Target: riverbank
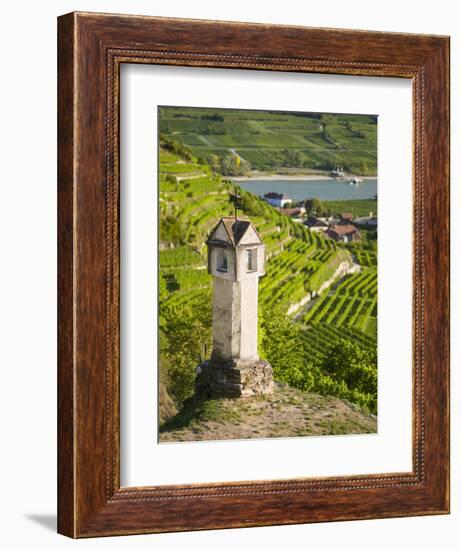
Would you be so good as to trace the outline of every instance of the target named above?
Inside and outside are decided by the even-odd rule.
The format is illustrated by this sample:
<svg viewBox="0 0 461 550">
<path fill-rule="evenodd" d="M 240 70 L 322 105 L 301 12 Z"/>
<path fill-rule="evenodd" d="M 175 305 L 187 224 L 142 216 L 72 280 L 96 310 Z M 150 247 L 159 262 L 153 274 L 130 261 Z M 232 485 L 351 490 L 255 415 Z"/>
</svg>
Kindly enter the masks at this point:
<svg viewBox="0 0 461 550">
<path fill-rule="evenodd" d="M 323 181 L 321 180 L 336 181 L 343 183 L 354 177 L 353 175 L 347 176 L 343 179 L 338 179 L 325 172 L 326 173 L 308 174 L 281 174 L 257 173 L 245 176 L 227 176 L 226 179 L 235 182 L 270 181 L 291 181 L 295 182 L 297 181 L 301 182 L 310 181 Z M 371 180 L 376 179 L 376 176 L 359 176 L 361 180 Z"/>
<path fill-rule="evenodd" d="M 242 180 L 234 183 L 249 192 L 260 197 L 264 196 L 268 193 L 283 193 L 293 201 L 296 202 L 314 198 L 321 200 L 335 201 L 342 200 L 371 200 L 375 198 L 377 194 L 377 182 L 376 178 L 364 179 L 359 185 L 353 185 L 350 180 L 346 180 L 338 181 L 332 178 L 326 179 L 313 178 L 307 179 L 278 179 L 275 177 L 269 179 L 265 178 Z"/>
</svg>

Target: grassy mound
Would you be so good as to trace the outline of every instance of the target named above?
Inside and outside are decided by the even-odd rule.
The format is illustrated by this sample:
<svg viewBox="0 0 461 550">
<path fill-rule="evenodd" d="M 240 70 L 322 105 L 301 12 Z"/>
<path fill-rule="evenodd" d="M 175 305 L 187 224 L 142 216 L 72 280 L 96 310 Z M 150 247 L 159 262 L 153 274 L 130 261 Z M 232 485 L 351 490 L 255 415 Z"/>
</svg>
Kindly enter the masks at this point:
<svg viewBox="0 0 461 550">
<path fill-rule="evenodd" d="M 362 412 L 357 406 L 336 398 L 305 392 L 292 388 L 285 384 L 277 383 L 273 395 L 234 399 L 222 399 L 198 401 L 192 398 L 186 401 L 181 411 L 160 426 L 159 442 L 266 438 L 376 433 L 376 417 Z"/>
</svg>

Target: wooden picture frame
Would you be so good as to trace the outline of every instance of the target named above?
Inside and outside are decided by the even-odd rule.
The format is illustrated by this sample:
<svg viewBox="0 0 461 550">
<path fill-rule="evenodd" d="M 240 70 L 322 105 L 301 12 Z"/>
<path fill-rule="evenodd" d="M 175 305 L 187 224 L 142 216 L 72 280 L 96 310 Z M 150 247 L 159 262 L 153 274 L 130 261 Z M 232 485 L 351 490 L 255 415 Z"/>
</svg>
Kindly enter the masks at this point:
<svg viewBox="0 0 461 550">
<path fill-rule="evenodd" d="M 58 176 L 59 281 L 58 350 L 58 532 L 71 537 L 83 537 L 406 516 L 449 513 L 449 41 L 448 37 L 206 21 L 84 13 L 71 13 L 58 19 L 58 127 L 59 149 Z M 413 470 L 392 474 L 147 487 L 120 487 L 119 344 L 119 73 L 121 63 L 135 63 L 351 75 L 404 77 L 412 80 L 414 113 L 413 156 L 414 169 L 413 348 Z"/>
</svg>

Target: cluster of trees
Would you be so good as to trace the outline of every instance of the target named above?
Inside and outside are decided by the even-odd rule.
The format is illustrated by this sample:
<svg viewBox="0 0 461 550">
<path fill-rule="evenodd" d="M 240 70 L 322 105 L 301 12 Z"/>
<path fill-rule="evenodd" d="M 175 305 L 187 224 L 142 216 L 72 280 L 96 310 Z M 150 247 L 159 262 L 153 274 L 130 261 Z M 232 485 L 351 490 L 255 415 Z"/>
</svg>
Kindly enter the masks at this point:
<svg viewBox="0 0 461 550">
<path fill-rule="evenodd" d="M 202 125 L 197 128 L 196 133 L 200 135 L 225 135 L 229 133 L 228 128 L 224 125 L 219 125 L 205 124 L 207 125 Z"/>
<path fill-rule="evenodd" d="M 250 193 L 241 193 L 238 206 L 242 210 L 249 216 L 265 216 L 265 211 L 264 206 L 261 202 L 257 197 Z"/>
<path fill-rule="evenodd" d="M 193 158 L 192 152 L 190 148 L 175 140 L 170 138 L 164 133 L 160 133 L 160 142 L 162 146 L 167 150 L 183 158 L 184 160 L 191 161 Z"/>
<path fill-rule="evenodd" d="M 307 351 L 304 347 L 300 326 L 291 322 L 283 312 L 271 310 L 263 315 L 260 332 L 261 348 L 265 358 L 270 362 L 274 370 L 274 378 L 301 390 L 314 392 L 324 395 L 332 395 L 353 402 L 372 413 L 377 414 L 377 362 L 376 349 L 364 349 L 358 342 L 342 339 L 335 342 L 327 351 L 326 356 L 314 356 L 311 350 Z"/>
<path fill-rule="evenodd" d="M 281 159 L 281 163 L 280 161 L 281 166 L 286 167 L 298 167 L 302 166 L 302 158 L 301 154 L 298 150 L 294 149 L 285 149 L 280 152 Z"/>
<path fill-rule="evenodd" d="M 160 226 L 160 241 L 165 242 L 171 243 L 176 246 L 183 243 L 184 237 L 184 228 L 180 220 L 173 214 L 168 215 L 163 217 Z"/>
<path fill-rule="evenodd" d="M 180 309 L 171 310 L 163 309 L 159 322 L 159 375 L 168 394 L 173 400 L 177 408 L 181 407 L 184 402 L 194 394 L 194 385 L 196 369 L 209 354 L 211 350 L 211 329 L 212 325 L 210 304 L 208 300 L 204 300 L 201 304 L 194 303 L 193 307 L 187 304 L 182 304 Z"/>
<path fill-rule="evenodd" d="M 347 173 L 354 173 L 360 175 L 366 176 L 375 175 L 375 171 L 371 168 L 366 160 L 362 160 L 355 163 L 351 162 L 347 162 L 345 159 L 341 159 L 340 163 L 343 169 Z M 338 163 L 332 160 L 328 159 L 315 164 L 314 168 L 321 170 L 331 171 L 337 168 Z"/>
<path fill-rule="evenodd" d="M 221 174 L 224 176 L 241 176 L 247 174 L 251 167 L 249 163 L 237 155 L 231 153 L 223 155 L 209 155 L 205 160 L 211 167 L 213 172 Z"/>
<path fill-rule="evenodd" d="M 200 115 L 200 119 L 205 120 L 207 120 L 219 122 L 224 122 L 224 116 L 218 113 L 213 113 L 215 114 L 209 115 L 204 114 Z M 180 112 L 182 113 L 174 113 L 172 117 L 176 118 L 197 119 L 198 117 L 194 115 Z"/>
<path fill-rule="evenodd" d="M 328 213 L 328 209 L 321 200 L 316 198 L 311 198 L 313 199 L 308 199 L 304 201 L 304 206 L 306 210 L 306 215 L 309 216 L 317 216 L 317 217 L 326 215 Z"/>
<path fill-rule="evenodd" d="M 224 116 L 220 114 L 216 113 L 215 113 L 211 115 L 201 115 L 200 119 L 201 118 L 203 120 L 208 120 L 216 122 L 224 122 Z"/>
</svg>

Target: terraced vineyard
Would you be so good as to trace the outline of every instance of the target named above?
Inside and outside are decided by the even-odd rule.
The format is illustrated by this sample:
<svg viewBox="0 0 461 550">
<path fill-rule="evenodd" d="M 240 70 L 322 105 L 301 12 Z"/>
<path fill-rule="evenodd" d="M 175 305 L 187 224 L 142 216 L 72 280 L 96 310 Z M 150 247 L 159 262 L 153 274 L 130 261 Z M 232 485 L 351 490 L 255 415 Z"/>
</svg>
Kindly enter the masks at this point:
<svg viewBox="0 0 461 550">
<path fill-rule="evenodd" d="M 177 107 L 162 107 L 159 112 L 160 130 L 163 134 L 177 139 L 199 157 L 206 159 L 217 157 L 222 158 L 236 154 L 247 163 L 249 168 L 259 170 L 280 170 L 294 167 L 298 168 L 318 170 L 330 170 L 339 165 L 352 172 L 364 175 L 375 175 L 377 166 L 377 121 L 376 116 L 340 114 L 303 113 L 241 110 L 233 109 L 216 109 Z"/>
<path fill-rule="evenodd" d="M 355 328 L 376 339 L 377 297 L 377 275 L 376 268 L 362 268 L 360 273 L 347 276 L 335 289 L 328 292 L 318 299 L 302 318 L 303 323 L 315 325 L 324 324 L 331 325 L 335 327 L 344 327 Z"/>
<path fill-rule="evenodd" d="M 320 323 L 314 324 L 309 328 L 302 332 L 302 341 L 304 348 L 308 354 L 321 358 L 326 357 L 329 348 L 344 340 L 351 340 L 356 341 L 364 348 L 370 350 L 374 350 L 376 346 L 376 339 L 352 327 L 337 327 L 333 324 Z"/>
<path fill-rule="evenodd" d="M 348 343 L 367 353 L 376 349 L 377 303 L 377 258 L 375 245 L 357 243 L 346 245 L 324 237 L 295 222 L 249 192 L 239 189 L 243 214 L 251 218 L 266 246 L 266 274 L 260 280 L 260 312 L 261 332 L 260 355 L 270 359 L 275 368 L 278 363 L 272 348 L 263 343 L 278 337 L 277 325 L 271 333 L 269 320 L 281 315 L 288 323 L 282 346 L 291 346 L 281 355 L 283 364 L 291 365 L 290 353 L 301 354 L 300 364 L 315 373 L 322 373 L 322 384 L 317 386 L 318 374 L 313 375 L 310 387 L 299 377 L 290 377 L 278 367 L 273 369 L 284 380 L 299 388 L 341 396 L 362 404 L 376 403 L 375 397 L 347 390 L 322 370 L 331 350 L 341 343 Z M 190 154 L 186 157 L 160 147 L 159 208 L 160 221 L 159 284 L 160 365 L 163 378 L 169 380 L 169 390 L 179 403 L 192 393 L 195 368 L 211 349 L 211 317 L 212 281 L 206 266 L 206 239 L 220 218 L 234 213 L 233 197 L 236 187 L 212 171 L 209 166 Z M 352 267 L 356 263 L 354 274 L 338 276 L 338 269 L 344 265 Z"/>
<path fill-rule="evenodd" d="M 260 287 L 261 303 L 263 307 L 272 307 L 276 305 L 286 311 L 304 298 L 308 293 L 317 292 L 323 283 L 332 277 L 336 269 L 341 261 L 350 261 L 350 256 L 346 250 L 339 248 L 331 241 L 320 239 L 314 234 L 312 241 L 308 243 L 298 239 L 292 240 L 281 253 L 269 261 L 266 270 L 266 274 L 262 279 Z"/>
<path fill-rule="evenodd" d="M 197 163 L 181 163 L 170 154 L 161 150 L 160 168 L 174 164 L 176 168 L 167 173 L 161 171 L 159 184 L 160 216 L 160 269 L 161 285 L 168 291 L 165 307 L 187 301 L 189 290 L 195 296 L 200 292 L 204 293 L 210 289 L 211 281 L 206 269 L 206 238 L 221 216 L 232 215 L 235 209 L 230 199 L 236 187 L 218 177 L 210 175 L 208 168 Z M 261 302 L 269 307 L 275 304 L 288 308 L 292 303 L 302 299 L 310 289 L 314 273 L 318 279 L 318 287 L 331 275 L 331 266 L 350 256 L 344 248 L 339 250 L 335 242 L 324 238 L 282 215 L 265 202 L 253 196 L 248 200 L 255 203 L 248 213 L 264 241 L 268 258 L 266 275 L 261 282 Z M 198 178 L 190 179 L 187 174 L 192 169 L 199 174 Z M 243 196 L 243 202 L 251 194 L 239 188 L 239 194 Z M 174 172 L 177 177 L 173 180 L 169 175 Z"/>
</svg>

